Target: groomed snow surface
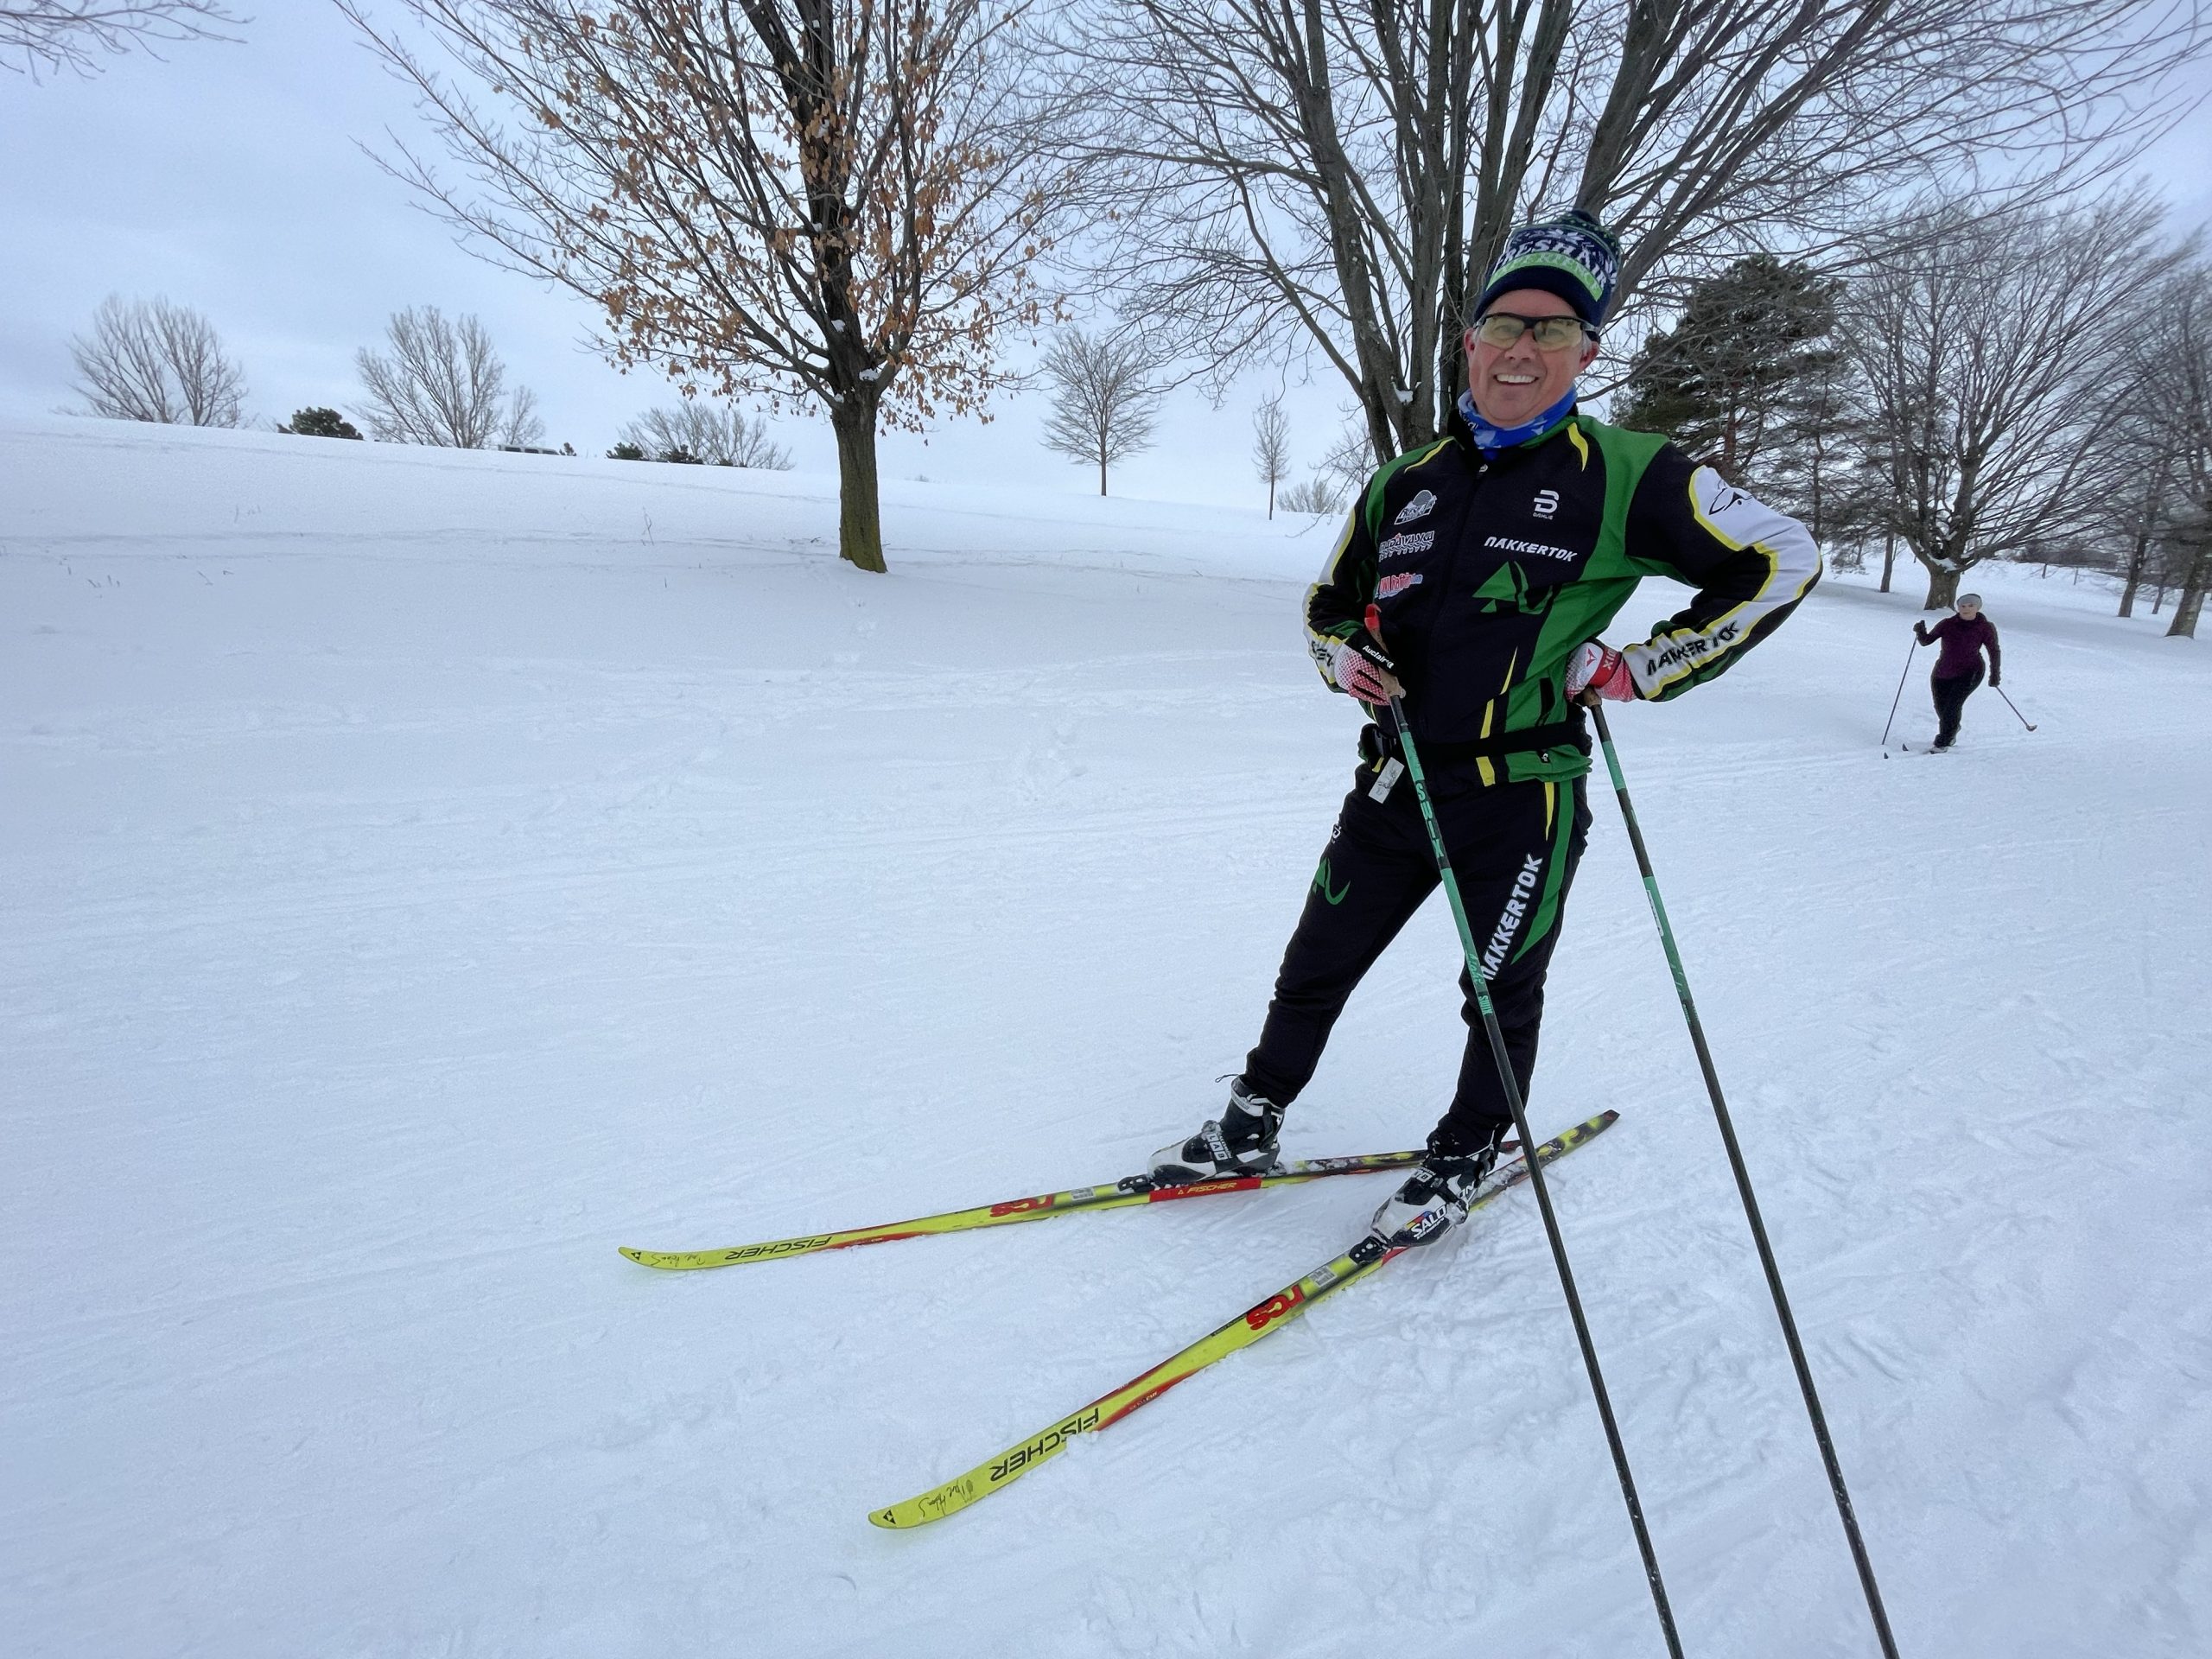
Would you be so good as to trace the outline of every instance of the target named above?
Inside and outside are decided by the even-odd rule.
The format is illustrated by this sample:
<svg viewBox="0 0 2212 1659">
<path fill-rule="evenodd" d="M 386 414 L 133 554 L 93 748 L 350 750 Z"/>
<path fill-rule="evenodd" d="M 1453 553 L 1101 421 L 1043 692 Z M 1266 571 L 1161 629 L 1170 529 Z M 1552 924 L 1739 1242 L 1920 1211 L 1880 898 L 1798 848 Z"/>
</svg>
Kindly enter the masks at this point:
<svg viewBox="0 0 2212 1659">
<path fill-rule="evenodd" d="M 737 1244 L 1114 1178 L 1211 1112 L 1249 1042 L 1350 768 L 1356 714 L 1314 680 L 1296 613 L 1330 525 L 1052 493 L 887 484 L 887 577 L 838 563 L 829 480 L 53 421 L 0 428 L 0 1646 L 18 1656 L 1560 1656 L 1662 1651 L 1535 1212 L 1525 1192 L 961 1516 L 911 1535 L 874 1529 L 866 1513 L 951 1477 L 1141 1370 L 1348 1243 L 1385 1191 L 1376 1177 L 691 1275 L 653 1274 L 615 1250 Z M 1674 704 L 1618 711 L 1614 728 L 1906 1656 L 2195 1656 L 2212 1649 L 2211 658 L 2092 587 L 1982 570 L 2022 724 L 1984 690 L 1953 756 L 1885 758 L 1878 744 L 1920 596 L 1836 576 L 1736 672 Z M 1562 1216 L 1689 1655 L 1805 1658 L 1875 1649 L 1610 791 L 1592 791 L 1597 825 L 1557 957 L 1533 1113 L 1547 1129 L 1618 1106 L 1620 1125 L 1558 1171 Z M 1455 1074 L 1457 944 L 1435 900 L 1356 998 L 1286 1140 L 1297 1156 L 1417 1145 Z M 1921 653 L 1898 723 L 1918 743 L 1932 731 Z M 1617 632 L 1675 607 L 1655 583 Z"/>
</svg>

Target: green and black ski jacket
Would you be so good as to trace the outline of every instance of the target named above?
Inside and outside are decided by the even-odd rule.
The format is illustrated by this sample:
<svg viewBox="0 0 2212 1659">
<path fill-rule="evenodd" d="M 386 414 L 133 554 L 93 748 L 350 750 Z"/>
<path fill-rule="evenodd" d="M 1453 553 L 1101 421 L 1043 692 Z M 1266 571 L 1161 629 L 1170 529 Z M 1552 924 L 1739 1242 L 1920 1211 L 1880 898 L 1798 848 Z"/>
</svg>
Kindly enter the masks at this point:
<svg viewBox="0 0 2212 1659">
<path fill-rule="evenodd" d="M 1639 697 L 1662 701 L 1720 674 L 1784 620 L 1821 575 L 1819 550 L 1802 524 L 1761 504 L 1658 435 L 1627 431 L 1573 412 L 1547 433 L 1487 460 L 1456 417 L 1451 435 L 1381 467 L 1363 493 L 1306 604 L 1309 644 L 1324 678 L 1332 686 L 1335 644 L 1363 638 L 1368 605 L 1379 609 L 1382 650 L 1395 661 L 1424 760 L 1471 762 L 1482 783 L 1579 778 L 1591 765 L 1583 711 L 1564 696 L 1568 658 L 1610 624 L 1647 574 L 1672 577 L 1698 589 L 1685 609 L 1656 625 L 1649 639 L 1621 647 Z"/>
</svg>

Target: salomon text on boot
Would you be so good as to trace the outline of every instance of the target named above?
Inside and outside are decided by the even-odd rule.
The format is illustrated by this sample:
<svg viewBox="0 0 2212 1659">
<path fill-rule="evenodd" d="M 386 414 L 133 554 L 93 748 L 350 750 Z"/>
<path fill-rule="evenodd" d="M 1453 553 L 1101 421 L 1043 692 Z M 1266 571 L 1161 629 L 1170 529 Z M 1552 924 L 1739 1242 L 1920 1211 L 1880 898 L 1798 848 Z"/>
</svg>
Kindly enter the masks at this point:
<svg viewBox="0 0 2212 1659">
<path fill-rule="evenodd" d="M 1469 1204 L 1491 1173 L 1510 1125 L 1499 1125 L 1471 1149 L 1462 1152 L 1440 1152 L 1432 1148 L 1396 1192 L 1376 1212 L 1370 1229 L 1372 1236 L 1394 1249 L 1432 1243 L 1467 1217 Z"/>
</svg>

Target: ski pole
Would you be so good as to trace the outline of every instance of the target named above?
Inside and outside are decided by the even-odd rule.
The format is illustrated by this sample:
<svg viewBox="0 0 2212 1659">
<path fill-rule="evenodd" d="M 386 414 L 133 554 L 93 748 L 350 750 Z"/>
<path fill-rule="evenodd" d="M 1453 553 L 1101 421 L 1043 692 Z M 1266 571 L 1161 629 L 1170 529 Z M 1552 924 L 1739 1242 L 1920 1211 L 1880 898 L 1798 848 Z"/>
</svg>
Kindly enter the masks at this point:
<svg viewBox="0 0 2212 1659">
<path fill-rule="evenodd" d="M 1888 756 L 1887 741 L 1897 708 L 1901 702 L 1902 691 L 1906 680 L 1910 675 L 1914 656 L 1919 644 L 1916 638 L 1915 646 L 1909 652 L 1904 670 L 1901 674 L 1900 680 L 1889 719 L 1885 723 L 1882 741 L 1885 758 Z"/>
<path fill-rule="evenodd" d="M 1897 1650 L 1873 1571 L 1716 1071 L 1694 1004 L 1602 708 L 1593 699 L 1590 703 L 1602 748 L 1742 1202 L 1885 1659 L 1897 1659 Z"/>
<path fill-rule="evenodd" d="M 1542 1171 L 1532 1157 L 1527 1166 L 1642 1559 L 1652 1599 L 1671 1659 L 1681 1659 L 1682 1652 L 1656 1554 Z M 1522 1095 L 1485 984 L 1479 953 L 1433 806 L 1402 699 L 1395 693 L 1388 700 L 1406 766 L 1458 931 L 1481 1019 L 1521 1143 L 1525 1148 L 1537 1144 L 1529 1128 Z M 1371 607 L 1368 617 L 1369 633 L 1379 637 L 1378 617 Z M 1376 652 L 1365 652 L 1387 671 L 1394 671 L 1389 661 Z"/>
<path fill-rule="evenodd" d="M 2027 730 L 2032 732 L 2037 729 L 2036 724 L 2026 721 L 2025 717 L 1999 686 L 1993 683 L 1991 689 L 1998 690 L 1999 694 L 2021 721 Z"/>
</svg>

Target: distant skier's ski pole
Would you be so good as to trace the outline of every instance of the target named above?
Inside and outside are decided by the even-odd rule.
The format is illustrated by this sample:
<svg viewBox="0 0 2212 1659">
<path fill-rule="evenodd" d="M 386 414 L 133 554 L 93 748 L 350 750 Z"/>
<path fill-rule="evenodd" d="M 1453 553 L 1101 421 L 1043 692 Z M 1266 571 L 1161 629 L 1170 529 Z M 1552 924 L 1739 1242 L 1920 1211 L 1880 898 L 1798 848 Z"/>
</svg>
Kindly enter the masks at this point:
<svg viewBox="0 0 2212 1659">
<path fill-rule="evenodd" d="M 1655 1552 L 1545 1180 L 1540 1159 L 1531 1159 L 1527 1166 L 1643 1565 L 1654 1605 L 1671 1659 L 1681 1659 L 1682 1651 Z M 1538 1145 L 1529 1127 L 1520 1088 L 1486 987 L 1480 955 L 1430 798 L 1402 699 L 1394 694 L 1389 705 L 1399 737 L 1402 752 L 1462 944 L 1470 982 L 1522 1146 Z M 1380 639 L 1378 609 L 1370 605 L 1367 618 L 1369 633 Z"/>
<path fill-rule="evenodd" d="M 1592 700 L 1590 705 L 1609 771 L 1757 1249 L 1797 1377 L 1883 1654 L 1889 1659 L 1897 1659 L 1897 1651 L 1878 1586 L 1732 1122 L 1666 913 L 1603 709 Z"/>
<path fill-rule="evenodd" d="M 1904 670 L 1901 674 L 1899 683 L 1889 719 L 1885 723 L 1882 741 L 1885 756 L 1887 757 L 1887 742 L 1897 708 L 1901 702 L 1902 692 L 1906 680 L 1910 676 L 1914 653 L 1917 648 L 1917 640 L 1909 652 Z"/>
<path fill-rule="evenodd" d="M 1997 690 L 2000 696 L 2020 719 L 2026 729 L 2032 732 L 2037 729 L 2036 724 L 2026 721 L 2025 717 L 1999 686 L 1993 684 L 1992 689 Z"/>
</svg>

